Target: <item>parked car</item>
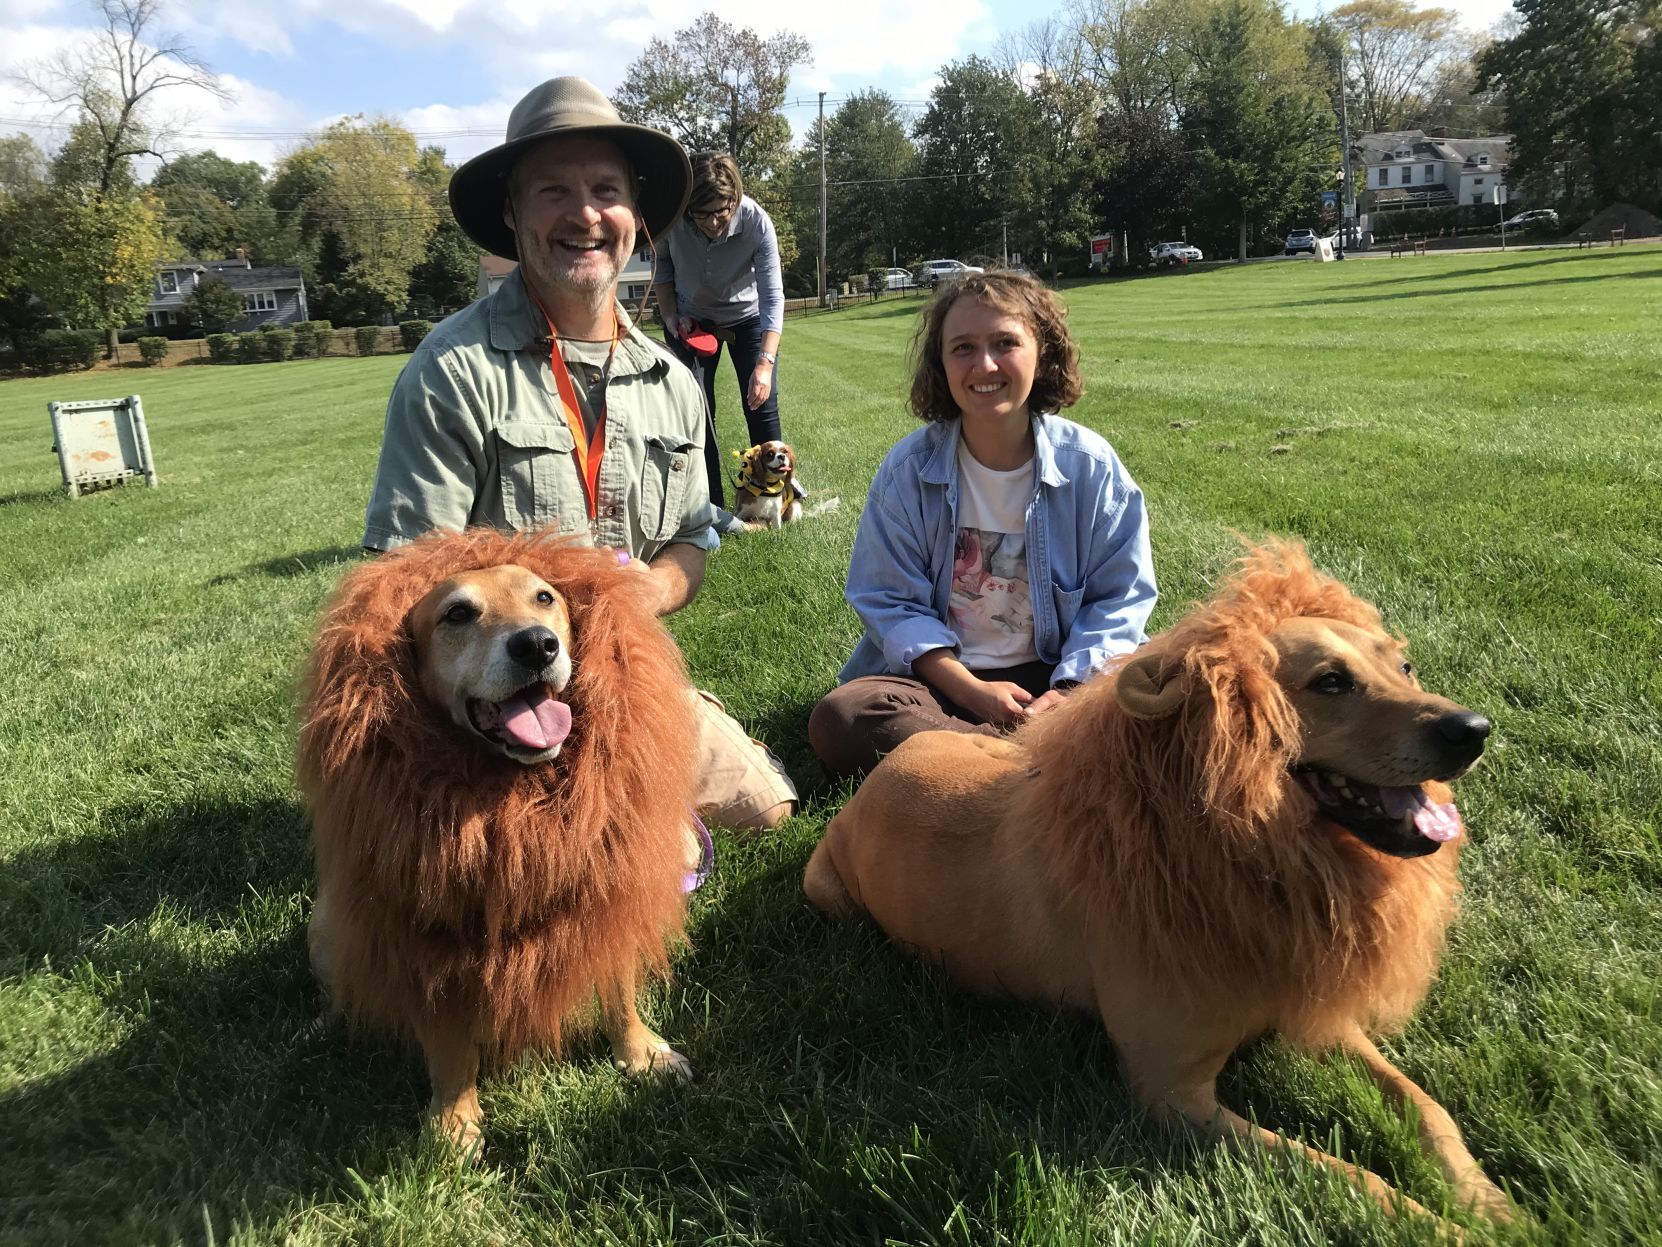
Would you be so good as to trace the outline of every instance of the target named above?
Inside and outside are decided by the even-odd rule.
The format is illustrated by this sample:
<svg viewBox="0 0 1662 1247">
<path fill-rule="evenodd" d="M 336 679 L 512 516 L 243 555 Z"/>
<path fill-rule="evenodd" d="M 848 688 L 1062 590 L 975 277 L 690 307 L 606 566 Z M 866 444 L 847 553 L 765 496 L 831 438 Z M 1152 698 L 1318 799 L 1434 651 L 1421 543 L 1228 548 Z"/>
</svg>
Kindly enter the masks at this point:
<svg viewBox="0 0 1662 1247">
<path fill-rule="evenodd" d="M 1291 230 L 1284 240 L 1285 254 L 1290 255 L 1302 252 L 1307 252 L 1314 255 L 1316 251 L 1316 237 L 1312 229 L 1305 228 Z"/>
<path fill-rule="evenodd" d="M 1203 259 L 1203 253 L 1199 248 L 1182 241 L 1161 242 L 1150 250 L 1150 260 L 1157 267 L 1197 262 Z"/>
<path fill-rule="evenodd" d="M 1546 231 L 1557 231 L 1559 224 L 1558 214 L 1553 209 L 1536 209 L 1522 212 L 1505 221 L 1504 226 L 1509 229 L 1520 228 L 1531 228 Z"/>
<path fill-rule="evenodd" d="M 890 290 L 916 289 L 917 283 L 911 271 L 904 268 L 889 268 L 884 271 L 885 276 L 884 289 Z"/>
<path fill-rule="evenodd" d="M 933 288 L 941 279 L 984 271 L 981 267 L 970 265 L 956 259 L 937 259 L 924 262 L 914 272 L 917 284 L 927 288 Z"/>
</svg>

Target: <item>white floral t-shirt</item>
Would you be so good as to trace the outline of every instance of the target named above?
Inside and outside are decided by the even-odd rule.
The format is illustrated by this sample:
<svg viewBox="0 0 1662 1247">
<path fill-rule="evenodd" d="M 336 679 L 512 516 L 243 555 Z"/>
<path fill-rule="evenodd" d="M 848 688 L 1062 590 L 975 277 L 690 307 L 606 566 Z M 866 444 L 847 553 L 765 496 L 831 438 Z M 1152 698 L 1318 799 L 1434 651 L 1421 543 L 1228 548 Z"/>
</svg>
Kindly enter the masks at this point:
<svg viewBox="0 0 1662 1247">
<path fill-rule="evenodd" d="M 958 527 L 949 610 L 950 622 L 960 641 L 959 659 L 972 670 L 1006 668 L 1037 660 L 1026 545 L 1026 515 L 1034 496 L 1034 461 L 1011 471 L 994 471 L 978 462 L 961 440 L 958 447 L 959 479 Z"/>
</svg>

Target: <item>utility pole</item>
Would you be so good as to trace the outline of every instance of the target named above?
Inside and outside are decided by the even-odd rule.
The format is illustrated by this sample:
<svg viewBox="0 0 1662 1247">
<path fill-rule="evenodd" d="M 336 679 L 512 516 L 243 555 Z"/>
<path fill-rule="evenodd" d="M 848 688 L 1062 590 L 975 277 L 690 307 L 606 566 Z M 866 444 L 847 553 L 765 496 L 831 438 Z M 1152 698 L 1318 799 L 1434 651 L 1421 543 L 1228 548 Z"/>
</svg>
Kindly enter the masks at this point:
<svg viewBox="0 0 1662 1247">
<path fill-rule="evenodd" d="M 1347 73 L 1345 55 L 1345 46 L 1341 42 L 1339 90 L 1340 95 L 1341 151 L 1340 258 L 1343 258 L 1345 240 L 1356 219 L 1354 183 L 1351 174 L 1350 148 L 1348 128 L 1347 85 Z"/>
<path fill-rule="evenodd" d="M 821 307 L 827 306 L 828 277 L 827 272 L 827 195 L 824 110 L 825 92 L 818 92 L 819 103 L 820 190 L 818 265 L 818 302 Z"/>
<path fill-rule="evenodd" d="M 1002 233 L 1002 261 L 1003 267 L 1008 268 L 1009 264 L 1008 234 L 1007 221 L 1001 223 Z"/>
</svg>

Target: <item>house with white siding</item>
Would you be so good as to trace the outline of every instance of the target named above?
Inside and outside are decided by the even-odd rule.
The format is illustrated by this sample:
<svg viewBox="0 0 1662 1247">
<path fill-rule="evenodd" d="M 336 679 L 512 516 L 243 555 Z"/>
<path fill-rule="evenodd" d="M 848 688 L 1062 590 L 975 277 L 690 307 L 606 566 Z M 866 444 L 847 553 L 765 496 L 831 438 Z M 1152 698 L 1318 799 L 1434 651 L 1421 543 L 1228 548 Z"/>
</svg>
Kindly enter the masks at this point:
<svg viewBox="0 0 1662 1247">
<path fill-rule="evenodd" d="M 1511 142 L 1510 135 L 1455 139 L 1428 136 L 1423 130 L 1372 133 L 1359 138 L 1353 147 L 1364 170 L 1363 193 L 1365 211 L 1385 213 L 1400 209 L 1496 203 L 1495 192 L 1498 186 L 1502 205 L 1508 201 L 1506 170 Z"/>
</svg>

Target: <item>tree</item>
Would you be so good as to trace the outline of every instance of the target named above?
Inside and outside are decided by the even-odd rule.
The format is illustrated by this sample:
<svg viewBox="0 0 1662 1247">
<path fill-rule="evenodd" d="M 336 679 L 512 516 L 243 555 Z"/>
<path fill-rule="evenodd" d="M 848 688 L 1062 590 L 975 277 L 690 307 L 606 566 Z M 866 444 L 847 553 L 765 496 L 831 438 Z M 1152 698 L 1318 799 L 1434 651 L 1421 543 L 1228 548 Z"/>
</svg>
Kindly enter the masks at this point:
<svg viewBox="0 0 1662 1247">
<path fill-rule="evenodd" d="M 36 189 L 47 177 L 49 161 L 30 136 L 19 134 L 0 138 L 0 208 L 11 197 Z"/>
<path fill-rule="evenodd" d="M 243 297 L 226 282 L 218 278 L 204 275 L 199 278 L 192 292 L 185 300 L 185 309 L 192 323 L 200 326 L 205 334 L 222 332 L 230 325 L 242 320 L 246 314 Z"/>
<path fill-rule="evenodd" d="M 1098 186 L 1098 220 L 1113 231 L 1124 231 L 1134 248 L 1155 244 L 1163 237 L 1176 237 L 1180 227 L 1190 223 L 1193 192 L 1193 165 L 1186 152 L 1184 134 L 1167 123 L 1160 110 L 1147 108 L 1131 112 L 1115 111 L 1102 117 L 1099 139 L 1107 168 Z"/>
<path fill-rule="evenodd" d="M 109 194 L 135 155 L 163 156 L 166 136 L 151 114 L 157 93 L 185 85 L 227 100 L 231 95 L 182 39 L 157 33 L 154 28 L 162 7 L 161 0 L 98 0 L 96 7 L 104 19 L 104 31 L 95 41 L 63 49 L 48 61 L 23 71 L 18 77 L 40 98 L 80 117 L 88 126 L 91 167 L 82 172 L 83 179 L 95 184 L 99 195 Z"/>
<path fill-rule="evenodd" d="M 41 299 L 54 315 L 73 326 L 104 330 L 113 355 L 118 329 L 143 318 L 163 246 L 163 230 L 154 202 L 145 194 L 78 197 L 47 185 L 18 203 L 12 222 L 30 241 L 22 256 L 21 284 Z"/>
<path fill-rule="evenodd" d="M 1238 224 L 1238 255 L 1245 260 L 1254 228 L 1279 227 L 1284 216 L 1302 204 L 1313 204 L 1319 189 L 1328 184 L 1337 156 L 1332 118 L 1322 85 L 1322 67 L 1311 62 L 1309 28 L 1288 23 L 1275 0 L 1233 0 L 1210 17 L 1193 89 L 1194 97 L 1183 120 L 1192 145 L 1199 149 L 1197 182 L 1204 190 L 1200 198 L 1214 220 L 1233 218 Z"/>
<path fill-rule="evenodd" d="M 614 101 L 623 119 L 668 130 L 691 151 L 726 150 L 736 159 L 747 183 L 762 183 L 782 168 L 788 157 L 791 129 L 781 110 L 792 68 L 812 64 L 812 50 L 806 39 L 784 30 L 763 41 L 751 27 L 736 29 L 708 11 L 666 41 L 655 37 L 628 70 Z"/>
<path fill-rule="evenodd" d="M 1415 9 L 1407 0 L 1354 0 L 1334 10 L 1330 19 L 1344 34 L 1348 42 L 1349 64 L 1363 129 L 1374 133 L 1404 128 L 1432 88 L 1445 63 L 1461 52 L 1460 31 L 1456 13 L 1442 8 Z"/>
<path fill-rule="evenodd" d="M 1033 164 L 1028 155 L 1041 145 L 1039 110 L 1013 77 L 986 59 L 973 57 L 944 67 L 926 112 L 913 133 L 919 152 L 915 218 L 918 244 L 937 255 L 996 255 L 1002 251 L 1006 228 L 1018 250 L 1031 233 L 1038 206 Z"/>
<path fill-rule="evenodd" d="M 895 103 L 885 92 L 873 90 L 856 94 L 842 103 L 826 124 L 828 219 L 827 264 L 833 274 L 856 274 L 895 263 L 906 232 L 907 183 L 917 156 Z M 804 149 L 817 184 L 818 139 L 817 120 Z M 817 255 L 817 186 L 811 201 L 813 244 L 803 249 Z"/>
<path fill-rule="evenodd" d="M 1656 38 L 1662 10 L 1655 0 L 1514 0 L 1521 22 L 1515 33 L 1490 45 L 1478 57 L 1479 88 L 1503 88 L 1507 126 L 1514 135 L 1512 158 L 1514 179 L 1552 188 L 1563 206 L 1586 210 L 1630 198 L 1657 210 L 1662 158 L 1656 133 L 1659 110 L 1655 87 L 1662 85 Z"/>
<path fill-rule="evenodd" d="M 272 263 L 279 249 L 277 217 L 267 202 L 264 169 L 255 162 L 234 162 L 210 150 L 179 157 L 157 170 L 150 187 L 166 205 L 170 228 L 184 255 L 223 259 L 242 246 L 257 262 Z"/>
<path fill-rule="evenodd" d="M 461 229 L 451 213 L 447 211 L 440 214 L 437 226 L 429 240 L 424 256 L 411 272 L 408 306 L 419 312 L 437 315 L 464 306 L 473 300 L 476 288 L 481 250 Z M 422 149 L 415 174 L 436 202 L 443 201 L 453 169 L 445 163 L 443 151 L 435 146 Z"/>
<path fill-rule="evenodd" d="M 272 180 L 269 194 L 274 208 L 290 216 L 316 313 L 339 324 L 372 322 L 407 307 L 413 270 L 422 262 L 439 220 L 438 193 L 420 169 L 421 157 L 412 133 L 390 120 L 355 118 L 336 122 L 281 162 Z"/>
</svg>

